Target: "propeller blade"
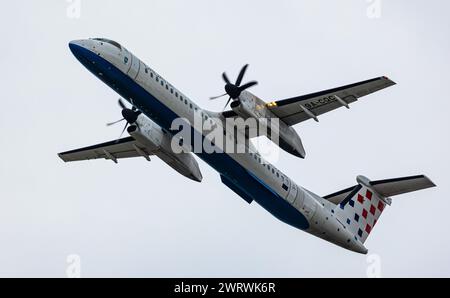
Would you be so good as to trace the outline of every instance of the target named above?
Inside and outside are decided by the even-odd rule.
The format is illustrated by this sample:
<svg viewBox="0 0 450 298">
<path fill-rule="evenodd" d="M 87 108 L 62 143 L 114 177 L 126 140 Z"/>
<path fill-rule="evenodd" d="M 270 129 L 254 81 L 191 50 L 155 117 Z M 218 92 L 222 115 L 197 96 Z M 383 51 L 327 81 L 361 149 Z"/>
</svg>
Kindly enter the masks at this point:
<svg viewBox="0 0 450 298">
<path fill-rule="evenodd" d="M 123 117 L 122 119 L 111 123 L 108 123 L 107 126 L 112 126 L 125 120 Z"/>
<path fill-rule="evenodd" d="M 241 70 L 238 77 L 235 85 L 239 87 L 242 82 L 243 79 L 249 65 L 247 63 Z"/>
<path fill-rule="evenodd" d="M 241 92 L 258 84 L 258 82 L 254 81 L 247 83 L 244 85 L 240 87 L 239 88 Z"/>
<path fill-rule="evenodd" d="M 118 101 L 119 106 L 123 109 L 126 109 L 126 106 L 120 98 Z"/>
<path fill-rule="evenodd" d="M 125 126 L 119 137 L 116 142 L 117 144 L 119 142 L 126 130 L 129 124 L 128 121 L 125 125 Z"/>
<path fill-rule="evenodd" d="M 230 102 L 231 102 L 232 98 L 230 97 L 225 106 L 223 110 L 225 111 Z"/>
<path fill-rule="evenodd" d="M 222 74 L 222 76 L 224 80 L 227 84 L 231 84 L 231 83 L 228 77 L 225 72 Z"/>
<path fill-rule="evenodd" d="M 230 81 L 225 71 L 222 75 L 222 77 L 226 84 L 225 88 L 226 92 L 226 94 L 214 97 L 210 97 L 210 100 L 215 100 L 225 96 L 228 95 L 230 96 L 224 108 L 224 112 L 232 100 L 237 100 L 239 97 L 241 92 L 258 84 L 258 82 L 254 81 L 247 83 L 242 86 L 240 86 L 243 80 L 249 66 L 249 64 L 245 64 L 240 71 L 235 84 L 230 83 Z"/>
<path fill-rule="evenodd" d="M 210 97 L 210 100 L 215 100 L 223 97 L 227 95 L 227 93 L 224 94 L 219 96 L 214 97 Z"/>
</svg>

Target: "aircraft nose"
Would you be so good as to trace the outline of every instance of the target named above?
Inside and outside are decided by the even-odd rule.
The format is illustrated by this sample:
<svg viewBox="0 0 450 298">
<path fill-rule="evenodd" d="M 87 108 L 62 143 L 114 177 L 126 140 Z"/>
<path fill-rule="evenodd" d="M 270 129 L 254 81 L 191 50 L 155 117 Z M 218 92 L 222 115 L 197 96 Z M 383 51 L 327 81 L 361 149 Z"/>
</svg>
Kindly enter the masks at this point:
<svg viewBox="0 0 450 298">
<path fill-rule="evenodd" d="M 69 42 L 69 48 L 71 48 L 71 49 L 75 46 L 81 46 L 82 42 L 82 40 L 73 40 Z"/>
<path fill-rule="evenodd" d="M 84 49 L 85 48 L 84 44 L 84 40 L 74 40 L 69 42 L 69 47 L 72 53 L 78 58 L 81 56 L 80 50 Z"/>
<path fill-rule="evenodd" d="M 69 48 L 72 50 L 75 46 L 79 46 L 81 45 L 81 41 L 79 40 L 73 40 L 69 42 Z"/>
</svg>

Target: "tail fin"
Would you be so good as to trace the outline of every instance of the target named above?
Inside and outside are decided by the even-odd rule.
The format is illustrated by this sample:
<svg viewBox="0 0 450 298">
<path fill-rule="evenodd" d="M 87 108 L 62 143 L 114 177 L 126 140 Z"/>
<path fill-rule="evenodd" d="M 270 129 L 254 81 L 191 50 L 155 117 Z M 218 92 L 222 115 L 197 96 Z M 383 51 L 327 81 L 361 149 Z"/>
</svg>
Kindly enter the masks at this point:
<svg viewBox="0 0 450 298">
<path fill-rule="evenodd" d="M 358 186 L 324 197 L 328 200 L 338 204 L 335 210 L 336 216 L 342 219 L 348 230 L 351 232 L 364 244 L 370 234 L 376 225 L 386 206 L 391 205 L 392 201 L 389 197 L 432 187 L 436 185 L 425 176 L 418 176 L 394 179 L 370 182 L 370 180 L 362 176 L 357 177 Z"/>
</svg>

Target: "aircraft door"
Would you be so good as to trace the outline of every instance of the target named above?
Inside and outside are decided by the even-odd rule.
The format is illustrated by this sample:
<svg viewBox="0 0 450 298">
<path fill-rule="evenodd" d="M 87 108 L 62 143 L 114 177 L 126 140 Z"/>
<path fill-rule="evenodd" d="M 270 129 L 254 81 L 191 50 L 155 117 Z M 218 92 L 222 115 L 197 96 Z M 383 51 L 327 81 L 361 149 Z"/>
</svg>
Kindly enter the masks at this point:
<svg viewBox="0 0 450 298">
<path fill-rule="evenodd" d="M 123 64 L 124 65 L 120 68 L 124 73 L 128 73 L 131 67 L 131 60 L 132 55 L 124 48 L 122 48 L 122 55 L 120 56 L 122 60 Z"/>
<path fill-rule="evenodd" d="M 294 183 L 292 183 L 290 189 L 287 199 L 292 205 L 295 201 L 297 197 L 298 191 L 297 185 Z"/>
<path fill-rule="evenodd" d="M 132 79 L 136 79 L 136 78 L 138 75 L 140 68 L 140 60 L 133 55 L 131 53 L 131 66 L 128 72 L 128 74 Z"/>
</svg>

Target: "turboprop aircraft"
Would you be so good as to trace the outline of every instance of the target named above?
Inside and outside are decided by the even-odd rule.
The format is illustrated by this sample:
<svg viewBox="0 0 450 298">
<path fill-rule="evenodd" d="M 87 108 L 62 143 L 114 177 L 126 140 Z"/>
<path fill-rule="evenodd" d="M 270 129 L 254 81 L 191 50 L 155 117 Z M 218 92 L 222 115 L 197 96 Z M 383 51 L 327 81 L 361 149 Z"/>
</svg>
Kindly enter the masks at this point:
<svg viewBox="0 0 450 298">
<path fill-rule="evenodd" d="M 234 84 L 224 72 L 225 96 L 229 97 L 226 108 L 231 101 L 231 109 L 223 112 L 213 112 L 202 109 L 160 75 L 117 42 L 102 38 L 71 41 L 69 47 L 73 54 L 89 71 L 114 90 L 132 106 L 128 108 L 123 101 L 119 101 L 125 126 L 118 140 L 58 154 L 65 162 L 95 159 L 107 159 L 117 163 L 120 159 L 138 157 L 148 160 L 154 155 L 160 158 L 179 173 L 199 183 L 203 179 L 194 155 L 195 154 L 219 173 L 223 183 L 249 204 L 256 202 L 281 221 L 292 226 L 349 250 L 366 255 L 368 251 L 364 245 L 386 206 L 392 203 L 391 197 L 436 186 L 424 175 L 376 181 L 372 181 L 363 176 L 358 176 L 356 185 L 333 194 L 322 197 L 298 185 L 273 165 L 265 161 L 259 152 L 246 142 L 244 152 L 227 151 L 219 136 L 210 132 L 219 131 L 224 140 L 234 144 L 241 143 L 239 137 L 251 138 L 246 129 L 236 129 L 228 120 L 236 118 L 253 119 L 257 125 L 268 126 L 266 120 L 278 122 L 263 133 L 273 140 L 275 134 L 279 139 L 279 147 L 296 156 L 305 158 L 305 152 L 300 138 L 292 126 L 310 119 L 317 121 L 321 115 L 341 107 L 348 107 L 362 97 L 396 84 L 385 76 L 341 87 L 315 93 L 267 103 L 248 91 L 257 81 L 241 84 L 248 66 L 243 67 Z M 209 143 L 214 150 L 194 150 L 199 139 L 205 144 Z M 189 135 L 180 137 L 180 122 L 188 129 Z M 121 139 L 126 130 L 130 136 Z M 194 122 L 201 122 L 200 129 Z M 274 126 L 278 132 L 273 132 Z"/>
</svg>

